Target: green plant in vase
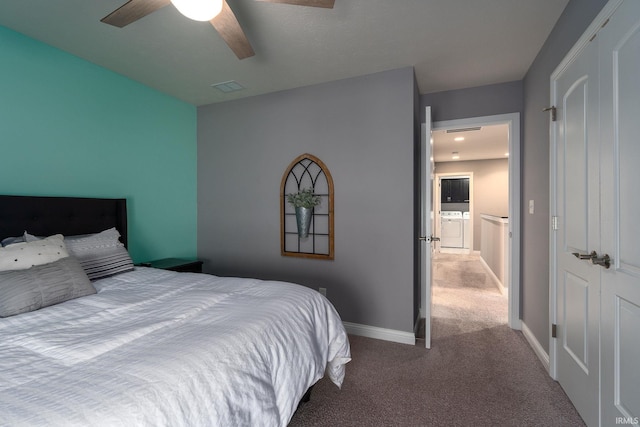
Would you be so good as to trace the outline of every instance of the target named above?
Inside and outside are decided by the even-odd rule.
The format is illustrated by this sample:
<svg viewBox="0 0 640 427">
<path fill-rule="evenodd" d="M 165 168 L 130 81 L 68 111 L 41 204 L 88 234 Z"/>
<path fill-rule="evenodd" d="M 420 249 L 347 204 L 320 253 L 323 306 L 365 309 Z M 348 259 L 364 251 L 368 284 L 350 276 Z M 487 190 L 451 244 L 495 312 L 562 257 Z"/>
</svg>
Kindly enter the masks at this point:
<svg viewBox="0 0 640 427">
<path fill-rule="evenodd" d="M 306 238 L 308 235 L 310 224 L 313 212 L 313 208 L 321 203 L 321 197 L 313 194 L 313 189 L 309 188 L 302 189 L 295 193 L 287 194 L 287 201 L 295 208 L 298 233 L 299 237 Z"/>
</svg>

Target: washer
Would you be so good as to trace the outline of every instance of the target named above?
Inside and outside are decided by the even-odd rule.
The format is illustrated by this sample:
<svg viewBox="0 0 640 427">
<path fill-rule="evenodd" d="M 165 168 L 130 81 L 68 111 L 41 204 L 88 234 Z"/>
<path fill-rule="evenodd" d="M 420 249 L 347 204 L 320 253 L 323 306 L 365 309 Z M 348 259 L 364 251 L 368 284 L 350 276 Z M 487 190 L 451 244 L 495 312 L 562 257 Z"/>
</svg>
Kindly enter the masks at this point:
<svg viewBox="0 0 640 427">
<path fill-rule="evenodd" d="M 446 248 L 463 248 L 463 219 L 461 211 L 441 211 L 441 247 Z"/>
</svg>

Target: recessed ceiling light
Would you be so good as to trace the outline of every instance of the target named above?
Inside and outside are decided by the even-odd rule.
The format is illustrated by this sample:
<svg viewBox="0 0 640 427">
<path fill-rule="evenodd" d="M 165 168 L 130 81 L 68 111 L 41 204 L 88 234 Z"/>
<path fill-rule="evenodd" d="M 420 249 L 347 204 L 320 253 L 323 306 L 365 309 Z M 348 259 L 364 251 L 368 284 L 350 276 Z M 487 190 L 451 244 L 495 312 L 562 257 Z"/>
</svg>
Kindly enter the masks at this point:
<svg viewBox="0 0 640 427">
<path fill-rule="evenodd" d="M 454 141 L 462 141 L 466 139 L 463 137 L 456 137 L 455 136 Z"/>
<path fill-rule="evenodd" d="M 242 90 L 245 88 L 237 82 L 235 81 L 226 81 L 224 82 L 217 83 L 210 85 L 214 88 L 224 93 L 228 93 L 236 91 Z"/>
</svg>

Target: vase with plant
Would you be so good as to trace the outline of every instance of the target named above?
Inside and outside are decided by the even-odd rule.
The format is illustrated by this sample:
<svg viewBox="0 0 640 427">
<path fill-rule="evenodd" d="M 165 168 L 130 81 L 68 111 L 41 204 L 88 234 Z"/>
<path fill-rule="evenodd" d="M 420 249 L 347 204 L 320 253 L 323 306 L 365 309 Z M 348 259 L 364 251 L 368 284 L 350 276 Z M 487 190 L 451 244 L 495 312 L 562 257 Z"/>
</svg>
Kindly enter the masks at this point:
<svg viewBox="0 0 640 427">
<path fill-rule="evenodd" d="M 310 188 L 306 188 L 294 193 L 287 194 L 287 201 L 295 208 L 298 233 L 299 237 L 306 238 L 308 235 L 310 224 L 313 212 L 313 208 L 321 203 L 321 197 L 313 194 L 313 190 Z"/>
</svg>

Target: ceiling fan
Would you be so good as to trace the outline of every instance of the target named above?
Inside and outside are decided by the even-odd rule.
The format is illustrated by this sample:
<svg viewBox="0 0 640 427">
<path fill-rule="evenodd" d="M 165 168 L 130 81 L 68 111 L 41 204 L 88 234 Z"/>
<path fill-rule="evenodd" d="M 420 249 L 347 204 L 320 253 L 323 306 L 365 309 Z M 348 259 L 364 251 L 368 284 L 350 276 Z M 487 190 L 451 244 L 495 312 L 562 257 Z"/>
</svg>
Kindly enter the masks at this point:
<svg viewBox="0 0 640 427">
<path fill-rule="evenodd" d="M 202 21 L 209 21 L 240 60 L 255 55 L 255 54 L 235 15 L 229 6 L 226 0 L 129 0 L 128 2 L 100 20 L 103 22 L 121 28 L 126 26 L 171 3 L 184 15 L 191 19 Z M 282 3 L 294 5 L 325 8 L 333 8 L 335 0 L 257 0 L 272 3 Z M 205 6 L 204 14 L 200 16 L 198 6 Z"/>
</svg>

